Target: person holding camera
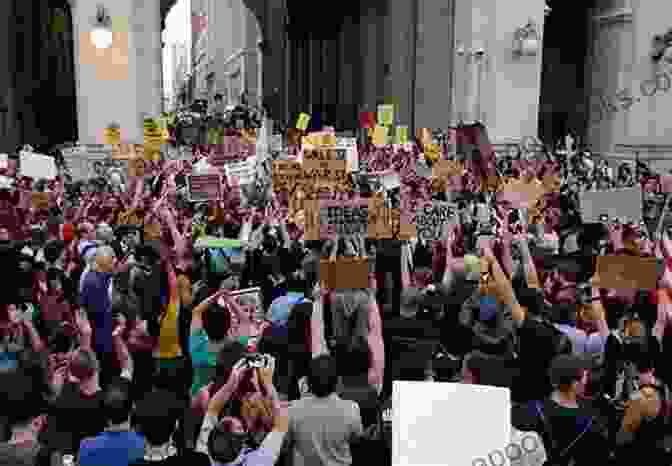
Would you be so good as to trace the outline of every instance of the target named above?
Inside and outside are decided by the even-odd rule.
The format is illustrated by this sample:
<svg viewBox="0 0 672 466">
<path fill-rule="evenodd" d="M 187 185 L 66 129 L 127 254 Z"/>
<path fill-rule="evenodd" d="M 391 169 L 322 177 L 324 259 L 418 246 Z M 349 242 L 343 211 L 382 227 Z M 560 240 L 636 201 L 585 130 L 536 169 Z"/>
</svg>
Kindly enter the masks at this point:
<svg viewBox="0 0 672 466">
<path fill-rule="evenodd" d="M 201 428 L 197 443 L 196 451 L 207 454 L 210 458 L 213 465 L 222 466 L 273 466 L 280 454 L 284 439 L 289 427 L 287 410 L 282 405 L 272 381 L 273 377 L 274 365 L 272 360 L 265 361 L 260 368 L 261 361 L 249 358 L 242 358 L 234 367 L 228 380 L 209 401 L 207 412 Z M 259 379 L 260 387 L 271 401 L 271 430 L 256 449 L 252 446 L 256 443 L 253 438 L 255 433 L 245 419 L 229 416 L 219 419 L 225 407 L 250 377 Z"/>
</svg>

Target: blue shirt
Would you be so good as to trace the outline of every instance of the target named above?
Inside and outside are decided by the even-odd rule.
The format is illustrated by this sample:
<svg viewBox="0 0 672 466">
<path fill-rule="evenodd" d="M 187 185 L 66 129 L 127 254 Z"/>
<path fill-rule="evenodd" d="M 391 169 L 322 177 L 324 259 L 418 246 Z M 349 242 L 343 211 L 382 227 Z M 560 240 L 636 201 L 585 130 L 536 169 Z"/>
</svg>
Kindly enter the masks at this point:
<svg viewBox="0 0 672 466">
<path fill-rule="evenodd" d="M 95 437 L 82 440 L 80 444 L 79 457 L 79 466 L 126 466 L 144 458 L 145 442 L 144 437 L 137 433 L 132 431 L 106 431 Z"/>
<path fill-rule="evenodd" d="M 86 310 L 89 316 L 92 321 L 94 334 L 94 347 L 96 352 L 101 353 L 109 353 L 113 352 L 112 339 L 113 322 L 111 310 L 112 305 L 109 290 L 112 274 L 103 272 L 91 271 L 86 275 L 83 284 L 81 294 L 81 304 Z"/>
</svg>

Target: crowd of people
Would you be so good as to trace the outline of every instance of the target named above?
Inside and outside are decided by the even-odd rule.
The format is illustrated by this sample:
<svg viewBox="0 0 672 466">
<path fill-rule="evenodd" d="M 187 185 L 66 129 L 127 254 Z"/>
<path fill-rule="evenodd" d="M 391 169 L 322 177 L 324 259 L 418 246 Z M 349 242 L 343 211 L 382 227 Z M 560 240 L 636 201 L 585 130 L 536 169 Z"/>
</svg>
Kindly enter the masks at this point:
<svg viewBox="0 0 672 466">
<path fill-rule="evenodd" d="M 615 176 L 588 155 L 576 152 L 571 158 L 552 154 L 535 164 L 504 158 L 492 167 L 503 178 L 558 175 L 558 190 L 545 194 L 536 215 L 468 187 L 488 170 L 471 163 L 450 194 L 407 170 L 418 154 L 397 155 L 360 147 L 360 156 L 371 169 L 384 162 L 403 175 L 401 187 L 386 195 L 390 204 L 405 207 L 409 197 L 454 201 L 459 207 L 455 221 L 447 222 L 440 241 L 429 242 L 415 238 L 338 237 L 308 242 L 296 217 L 288 215 L 288 200 L 260 181 L 258 197 L 241 204 L 240 191 L 228 186 L 221 201 L 189 204 L 181 189 L 196 161 L 147 161 L 145 174 L 120 191 L 103 178 L 71 184 L 64 171 L 52 181 L 24 179 L 10 163 L 1 174 L 15 182 L 0 189 L 0 249 L 5 287 L 0 298 L 0 465 L 78 464 L 82 466 L 153 465 L 318 466 L 392 462 L 392 396 L 394 380 L 475 384 L 509 387 L 512 401 L 512 439 L 530 432 L 544 445 L 533 454 L 508 459 L 515 465 L 623 464 L 643 455 L 656 464 L 669 464 L 672 372 L 664 362 L 672 347 L 672 236 L 655 185 L 657 175 L 645 167 L 620 168 Z M 598 224 L 582 224 L 575 192 L 589 185 L 603 189 L 639 183 L 653 193 L 642 224 L 612 218 Z M 604 254 L 660 258 L 657 287 L 650 289 L 603 289 L 596 274 L 596 257 Z M 368 285 L 357 289 L 329 289 L 319 275 L 321 261 L 334 261 L 341 257 L 360 257 L 371 265 Z M 49 208 L 30 203 L 32 192 L 49 192 Z M 377 188 L 353 179 L 358 196 L 373 196 Z M 487 419 L 476 405 L 472 415 Z"/>
</svg>

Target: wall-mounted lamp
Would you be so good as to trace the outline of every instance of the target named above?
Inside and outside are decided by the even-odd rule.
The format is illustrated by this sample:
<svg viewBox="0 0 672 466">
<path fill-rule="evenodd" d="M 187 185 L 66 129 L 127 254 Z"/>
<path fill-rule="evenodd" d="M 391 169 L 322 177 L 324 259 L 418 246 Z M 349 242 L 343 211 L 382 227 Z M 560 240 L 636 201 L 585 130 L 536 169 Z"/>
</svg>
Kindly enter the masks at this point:
<svg viewBox="0 0 672 466">
<path fill-rule="evenodd" d="M 91 32 L 91 39 L 95 47 L 99 49 L 105 49 L 110 47 L 113 42 L 113 36 L 111 28 L 111 19 L 103 5 L 98 5 L 95 23 Z"/>
<path fill-rule="evenodd" d="M 654 36 L 652 48 L 651 57 L 654 62 L 659 62 L 663 60 L 668 63 L 672 63 L 672 27 L 665 34 L 659 35 Z"/>
<path fill-rule="evenodd" d="M 514 34 L 514 43 L 513 47 L 514 53 L 520 56 L 536 56 L 540 47 L 540 35 L 536 24 L 531 18 L 526 25 L 517 29 Z"/>
<path fill-rule="evenodd" d="M 545 4 L 544 11 L 544 16 L 547 17 L 549 16 L 552 11 L 552 8 L 547 4 Z"/>
</svg>

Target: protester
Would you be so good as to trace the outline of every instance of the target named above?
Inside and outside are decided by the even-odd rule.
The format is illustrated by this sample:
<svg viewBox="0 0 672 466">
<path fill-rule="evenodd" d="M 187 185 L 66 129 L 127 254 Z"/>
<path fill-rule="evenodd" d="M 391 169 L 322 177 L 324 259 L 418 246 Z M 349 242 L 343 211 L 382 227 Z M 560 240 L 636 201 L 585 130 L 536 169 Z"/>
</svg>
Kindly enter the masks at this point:
<svg viewBox="0 0 672 466">
<path fill-rule="evenodd" d="M 41 400 L 30 407 L 3 385 L 0 415 L 16 437 L 0 449 L 11 464 L 33 463 L 71 454 L 84 466 L 109 457 L 109 464 L 284 464 L 363 464 L 369 457 L 389 459 L 393 381 L 459 381 L 480 384 L 509 387 L 513 406 L 513 444 L 530 431 L 540 432 L 550 462 L 584 464 L 593 456 L 631 462 L 649 452 L 663 459 L 671 372 L 667 366 L 672 330 L 672 230 L 662 185 L 670 181 L 641 163 L 613 170 L 598 157 L 579 150 L 496 160 L 501 177 L 487 164 L 495 155 L 479 142 L 480 157 L 463 159 L 451 155 L 446 140 L 436 146 L 460 171 L 431 178 L 414 169 L 439 162 L 420 144 L 379 146 L 358 144 L 359 171 L 350 172 L 344 185 L 324 187 L 319 179 L 304 184 L 291 195 L 280 186 L 284 180 L 270 168 L 281 156 L 274 150 L 257 165 L 253 183 L 242 186 L 217 162 L 223 148 L 200 147 L 176 160 L 135 160 L 144 173 L 121 183 L 119 161 L 105 160 L 95 178 L 68 183 L 62 167 L 53 182 L 16 176 L 16 167 L 0 170 L 12 183 L 0 191 L 0 255 L 7 278 L 0 311 L 0 376 L 34 385 L 24 398 Z M 350 219 L 343 217 L 338 235 L 311 236 L 305 200 L 318 195 L 342 205 L 359 194 L 396 210 L 381 214 L 390 230 L 348 234 Z M 588 223 L 580 191 L 637 185 L 644 191 L 643 215 Z M 233 121 L 257 122 L 257 112 L 244 105 L 207 122 L 214 130 L 223 121 L 237 157 L 253 153 L 251 132 Z M 418 211 L 422 202 L 449 199 L 452 212 L 432 225 L 410 220 L 416 234 L 402 231 L 403 216 Z M 201 201 L 193 173 L 222 173 L 217 199 Z M 343 278 L 339 267 L 342 263 L 361 264 L 362 283 L 352 289 L 333 284 Z M 544 187 L 541 197 L 530 200 L 506 190 L 504 184 L 517 180 Z M 643 271 L 603 269 L 598 257 L 607 254 L 634 261 Z M 288 135 L 288 158 L 307 153 L 301 139 Z M 32 192 L 49 191 L 49 208 L 34 203 Z M 400 186 L 390 181 L 370 172 L 398 173 Z M 459 130 L 474 134 L 484 129 L 475 124 Z M 532 455 L 515 464 L 525 465 L 542 457 Z M 646 267 L 655 259 L 658 269 L 654 277 Z M 629 283 L 615 283 L 620 276 L 628 276 Z M 24 437 L 30 448 L 16 446 Z M 26 412 L 9 416 L 17 406 Z"/>
</svg>

